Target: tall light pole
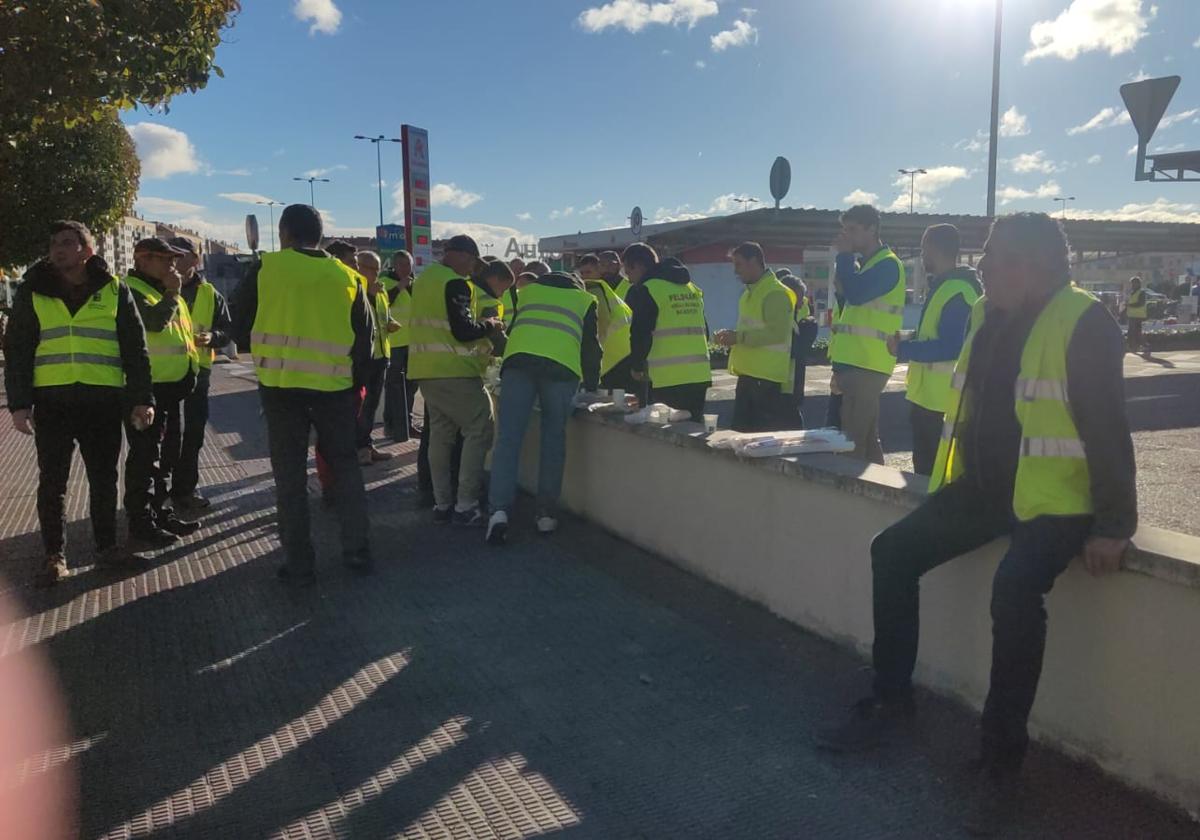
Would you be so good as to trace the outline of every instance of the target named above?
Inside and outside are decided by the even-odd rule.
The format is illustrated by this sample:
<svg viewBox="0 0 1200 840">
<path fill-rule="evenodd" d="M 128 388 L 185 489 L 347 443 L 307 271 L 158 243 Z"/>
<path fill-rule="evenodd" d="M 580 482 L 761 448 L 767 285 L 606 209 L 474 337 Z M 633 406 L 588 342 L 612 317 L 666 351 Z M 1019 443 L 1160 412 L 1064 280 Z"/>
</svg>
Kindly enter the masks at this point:
<svg viewBox="0 0 1200 840">
<path fill-rule="evenodd" d="M 747 204 L 752 204 L 760 202 L 755 198 L 742 197 L 744 198 L 734 198 L 733 201 L 737 202 L 741 206 L 741 210 L 744 212 Z"/>
<path fill-rule="evenodd" d="M 1067 202 L 1076 200 L 1076 197 L 1072 196 L 1066 197 L 1055 197 L 1053 200 L 1061 203 L 1062 213 L 1061 217 L 1065 222 L 1066 216 L 1065 210 Z"/>
<path fill-rule="evenodd" d="M 327 178 L 305 177 L 293 177 L 292 181 L 307 181 L 310 185 L 310 203 L 315 209 L 315 197 L 314 182 L 319 182 L 328 183 L 332 180 Z"/>
<path fill-rule="evenodd" d="M 482 244 L 486 251 L 490 256 L 491 251 L 494 246 L 494 243 L 487 242 Z"/>
<path fill-rule="evenodd" d="M 995 22 L 990 134 L 988 172 L 987 217 L 995 217 L 996 182 L 997 168 L 999 115 L 999 93 L 1002 22 L 1003 16 L 1003 0 L 995 0 Z"/>
<path fill-rule="evenodd" d="M 377 153 L 377 180 L 379 196 L 379 223 L 381 227 L 384 223 L 382 191 L 381 160 L 380 143 L 385 142 L 402 143 L 403 141 L 399 138 L 389 138 L 383 135 L 375 137 L 370 137 L 362 135 L 355 135 L 353 139 L 365 140 L 370 142 L 375 145 Z"/>
<path fill-rule="evenodd" d="M 268 206 L 270 217 L 271 250 L 275 252 L 275 230 L 273 218 L 273 207 L 283 203 L 272 200 L 266 201 L 256 201 L 255 204 Z"/>
<path fill-rule="evenodd" d="M 915 174 L 927 174 L 927 170 L 922 168 L 910 169 L 901 169 L 897 170 L 902 174 L 910 177 L 910 215 L 914 210 Z"/>
</svg>

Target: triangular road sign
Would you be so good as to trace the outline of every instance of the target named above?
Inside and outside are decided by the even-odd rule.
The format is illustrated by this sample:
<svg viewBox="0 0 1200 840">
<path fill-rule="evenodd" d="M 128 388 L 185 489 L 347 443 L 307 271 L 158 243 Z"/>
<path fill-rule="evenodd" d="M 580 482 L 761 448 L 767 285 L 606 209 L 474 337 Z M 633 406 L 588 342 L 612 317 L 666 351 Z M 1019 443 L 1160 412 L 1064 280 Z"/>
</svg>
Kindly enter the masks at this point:
<svg viewBox="0 0 1200 840">
<path fill-rule="evenodd" d="M 1121 86 L 1120 91 L 1127 110 L 1138 133 L 1139 141 L 1143 144 L 1149 143 L 1173 96 L 1181 81 L 1180 76 L 1169 76 L 1125 84 Z"/>
</svg>

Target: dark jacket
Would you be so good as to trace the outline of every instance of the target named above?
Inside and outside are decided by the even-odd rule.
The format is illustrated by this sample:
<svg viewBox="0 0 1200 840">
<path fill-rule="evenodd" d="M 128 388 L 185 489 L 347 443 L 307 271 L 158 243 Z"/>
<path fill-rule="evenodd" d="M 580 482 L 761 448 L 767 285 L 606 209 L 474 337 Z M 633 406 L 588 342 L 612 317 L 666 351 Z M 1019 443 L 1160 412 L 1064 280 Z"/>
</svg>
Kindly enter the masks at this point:
<svg viewBox="0 0 1200 840">
<path fill-rule="evenodd" d="M 911 362 L 932 363 L 956 360 L 961 352 L 969 323 L 972 306 L 959 294 L 945 304 L 940 315 L 935 337 L 931 339 L 913 339 L 900 342 L 897 355 L 898 362 Z M 967 266 L 959 266 L 931 279 L 929 289 L 921 314 L 920 323 L 924 323 L 928 308 L 938 288 L 946 281 L 952 279 L 962 279 L 968 282 L 979 295 L 982 291 L 975 269 Z"/>
<path fill-rule="evenodd" d="M 13 411 L 22 410 L 43 402 L 79 404 L 111 398 L 113 388 L 80 384 L 33 388 L 34 356 L 41 334 L 32 299 L 34 293 L 62 299 L 73 316 L 89 298 L 113 279 L 107 265 L 99 256 L 93 256 L 86 264 L 87 278 L 85 284 L 77 289 L 66 282 L 46 259 L 36 262 L 27 272 L 15 295 L 5 340 L 5 379 L 9 408 Z M 148 352 L 141 319 L 132 292 L 123 283 L 119 285 L 116 322 L 118 342 L 126 380 L 123 396 L 126 407 L 154 404 Z"/>
<path fill-rule="evenodd" d="M 594 391 L 598 386 L 602 354 L 602 347 L 599 341 L 597 309 L 594 301 L 584 317 L 581 347 L 581 358 L 582 382 L 585 389 Z M 545 357 L 522 353 L 516 353 L 504 361 L 504 371 L 512 368 L 526 371 L 533 375 L 557 381 L 568 381 L 576 379 L 575 373 L 561 364 Z M 539 278 L 535 283 L 561 289 L 581 289 L 582 283 L 575 275 L 553 272 Z M 520 325 L 518 320 L 513 328 Z"/>
<path fill-rule="evenodd" d="M 389 270 L 387 276 L 398 282 L 391 289 L 387 291 L 389 306 L 395 303 L 395 301 L 402 289 L 407 288 L 411 291 L 412 282 L 414 278 L 411 275 L 407 278 L 403 279 L 397 276 L 394 270 Z"/>
<path fill-rule="evenodd" d="M 152 305 L 138 292 L 131 290 L 133 299 L 141 316 L 146 333 L 162 332 L 176 316 L 179 308 L 179 296 L 166 294 L 162 283 L 134 269 L 127 275 L 141 280 L 163 296 L 157 304 Z M 155 382 L 154 387 L 160 402 L 171 402 L 182 399 L 192 392 L 196 383 L 196 373 L 189 369 L 185 375 L 174 382 Z"/>
<path fill-rule="evenodd" d="M 473 280 L 458 278 L 446 283 L 444 292 L 447 315 L 451 332 L 456 340 L 463 343 L 470 343 L 488 336 L 488 331 L 482 320 L 476 320 L 471 305 Z"/>
<path fill-rule="evenodd" d="M 212 338 L 211 347 L 217 349 L 225 347 L 232 339 L 232 325 L 228 305 L 223 295 L 214 289 L 215 300 L 214 304 L 213 323 L 211 328 Z M 199 274 L 194 274 L 192 278 L 184 284 L 181 290 L 181 295 L 191 310 L 194 310 L 196 298 L 201 281 Z"/>
<path fill-rule="evenodd" d="M 658 307 L 642 281 L 632 286 L 625 300 L 632 310 L 631 335 L 631 371 L 645 372 L 647 358 L 653 344 L 653 332 L 656 327 L 658 312 Z M 680 285 L 685 285 L 691 282 L 690 272 L 677 258 L 667 258 L 658 264 L 650 268 L 645 279 L 661 279 Z M 706 336 L 709 329 L 706 322 Z"/>
<path fill-rule="evenodd" d="M 1135 533 L 1138 520 L 1134 452 L 1125 408 L 1123 372 L 1124 342 L 1120 329 L 1107 309 L 1095 303 L 1080 319 L 1067 349 L 1068 401 L 1086 453 L 1095 510 L 1093 535 L 1126 539 Z M 976 483 L 997 504 L 1011 506 L 1020 451 L 1021 429 L 1015 413 L 1015 386 L 1025 342 L 1043 306 L 1008 315 L 989 309 L 983 326 L 974 339 L 966 386 L 972 406 L 962 429 L 965 478 Z"/>
<path fill-rule="evenodd" d="M 374 320 L 364 284 L 360 283 L 351 308 L 350 318 L 354 339 L 350 355 L 353 369 L 353 380 L 356 387 L 364 386 L 370 377 L 373 355 L 374 331 Z M 232 296 L 230 307 L 233 315 L 233 338 L 241 349 L 249 351 L 251 344 L 250 338 L 258 306 L 258 276 L 262 262 L 254 262 Z M 301 249 L 296 251 L 314 259 L 333 259 L 325 251 L 314 249 Z M 302 391 L 307 389 L 278 389 Z"/>
</svg>

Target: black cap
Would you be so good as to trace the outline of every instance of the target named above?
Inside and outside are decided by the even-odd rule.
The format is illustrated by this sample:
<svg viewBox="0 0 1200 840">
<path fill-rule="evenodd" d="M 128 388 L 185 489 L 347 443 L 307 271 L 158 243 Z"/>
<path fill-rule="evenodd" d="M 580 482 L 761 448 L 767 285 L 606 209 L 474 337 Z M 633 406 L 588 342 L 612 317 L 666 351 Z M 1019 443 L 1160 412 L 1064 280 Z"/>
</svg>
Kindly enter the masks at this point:
<svg viewBox="0 0 1200 840">
<path fill-rule="evenodd" d="M 350 243 L 339 239 L 330 242 L 325 246 L 324 250 L 333 255 L 344 254 L 352 254 L 357 253 L 356 247 Z"/>
<path fill-rule="evenodd" d="M 780 278 L 788 276 L 792 276 L 792 272 L 789 268 L 785 267 L 780 267 L 774 271 L 777 278 Z"/>
<path fill-rule="evenodd" d="M 134 253 L 144 253 L 167 254 L 177 256 L 187 253 L 186 251 L 174 246 L 163 239 L 158 237 L 151 237 L 140 240 L 136 243 L 134 249 Z"/>
<path fill-rule="evenodd" d="M 178 236 L 167 240 L 169 245 L 183 250 L 191 254 L 195 254 L 196 252 L 195 245 L 189 238 Z"/>
<path fill-rule="evenodd" d="M 467 235 L 460 234 L 452 237 L 445 243 L 443 251 L 455 251 L 462 252 L 477 258 L 481 255 L 477 244 L 473 238 Z"/>
</svg>

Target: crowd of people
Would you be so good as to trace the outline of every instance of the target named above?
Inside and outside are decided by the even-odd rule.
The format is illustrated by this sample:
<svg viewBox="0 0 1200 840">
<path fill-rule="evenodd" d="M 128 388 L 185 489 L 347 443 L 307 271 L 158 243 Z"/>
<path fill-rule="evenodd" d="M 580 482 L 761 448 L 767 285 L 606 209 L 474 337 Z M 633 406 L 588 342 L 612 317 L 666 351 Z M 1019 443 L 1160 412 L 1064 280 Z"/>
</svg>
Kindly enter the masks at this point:
<svg viewBox="0 0 1200 840">
<path fill-rule="evenodd" d="M 642 243 L 579 258 L 572 270 L 483 256 L 471 236 L 451 236 L 440 260 L 415 273 L 411 255 L 398 252 L 385 273 L 379 255 L 324 241 L 321 215 L 309 205 L 289 205 L 279 217 L 279 252 L 263 253 L 227 303 L 197 272 L 197 257 L 186 240 L 145 239 L 135 246 L 135 269 L 119 280 L 94 253 L 91 232 L 75 221 L 53 225 L 48 256 L 31 267 L 16 296 L 5 347 L 9 406 L 16 431 L 35 435 L 39 468 L 38 511 L 46 559 L 37 581 L 49 586 L 67 574 L 63 533 L 64 499 L 72 453 L 78 442 L 88 477 L 97 562 L 102 567 L 141 568 L 146 560 L 117 544 L 117 466 L 123 431 L 127 446 L 124 501 L 131 540 L 140 549 L 162 548 L 197 530 L 209 502 L 196 491 L 214 349 L 234 340 L 253 357 L 275 484 L 285 583 L 300 588 L 317 582 L 306 478 L 312 431 L 324 501 L 337 513 L 344 565 L 365 575 L 375 568 L 362 468 L 391 457 L 371 436 L 381 400 L 386 438 L 404 442 L 419 434 L 418 485 L 434 523 L 481 527 L 489 545 L 504 545 L 514 515 L 518 466 L 535 404 L 541 413 L 534 528 L 554 534 L 566 455 L 566 427 L 579 390 L 627 394 L 630 407 L 662 402 L 700 420 L 711 381 L 710 343 L 726 349 L 737 381 L 732 429 L 750 433 L 803 428 L 804 369 L 817 329 L 807 288 L 789 272 L 772 270 L 760 245 L 747 241 L 730 251 L 731 269 L 742 286 L 736 328 L 710 332 L 702 292 L 683 263 Z M 931 279 L 917 330 L 904 336 L 905 265 L 881 237 L 879 211 L 863 204 L 845 211 L 836 240 L 830 417 L 853 444 L 852 458 L 880 464 L 879 400 L 898 363 L 906 363 L 916 472 L 930 477 L 928 501 L 876 537 L 871 548 L 875 629 L 873 692 L 816 740 L 824 748 L 853 752 L 876 747 L 914 715 L 912 676 L 918 644 L 919 580 L 924 573 L 1005 534 L 1011 541 L 995 575 L 991 604 L 994 638 L 991 686 L 983 716 L 981 788 L 972 819 L 985 828 L 1011 812 L 1046 636 L 1045 596 L 1073 557 L 1097 575 L 1118 568 L 1137 524 L 1133 452 L 1123 399 L 1123 336 L 1105 307 L 1071 282 L 1068 245 L 1060 224 L 1044 214 L 1022 213 L 996 219 L 977 270 L 960 265 L 958 230 L 942 223 L 926 230 L 920 254 Z M 417 390 L 423 397 L 424 420 L 413 418 Z"/>
</svg>

